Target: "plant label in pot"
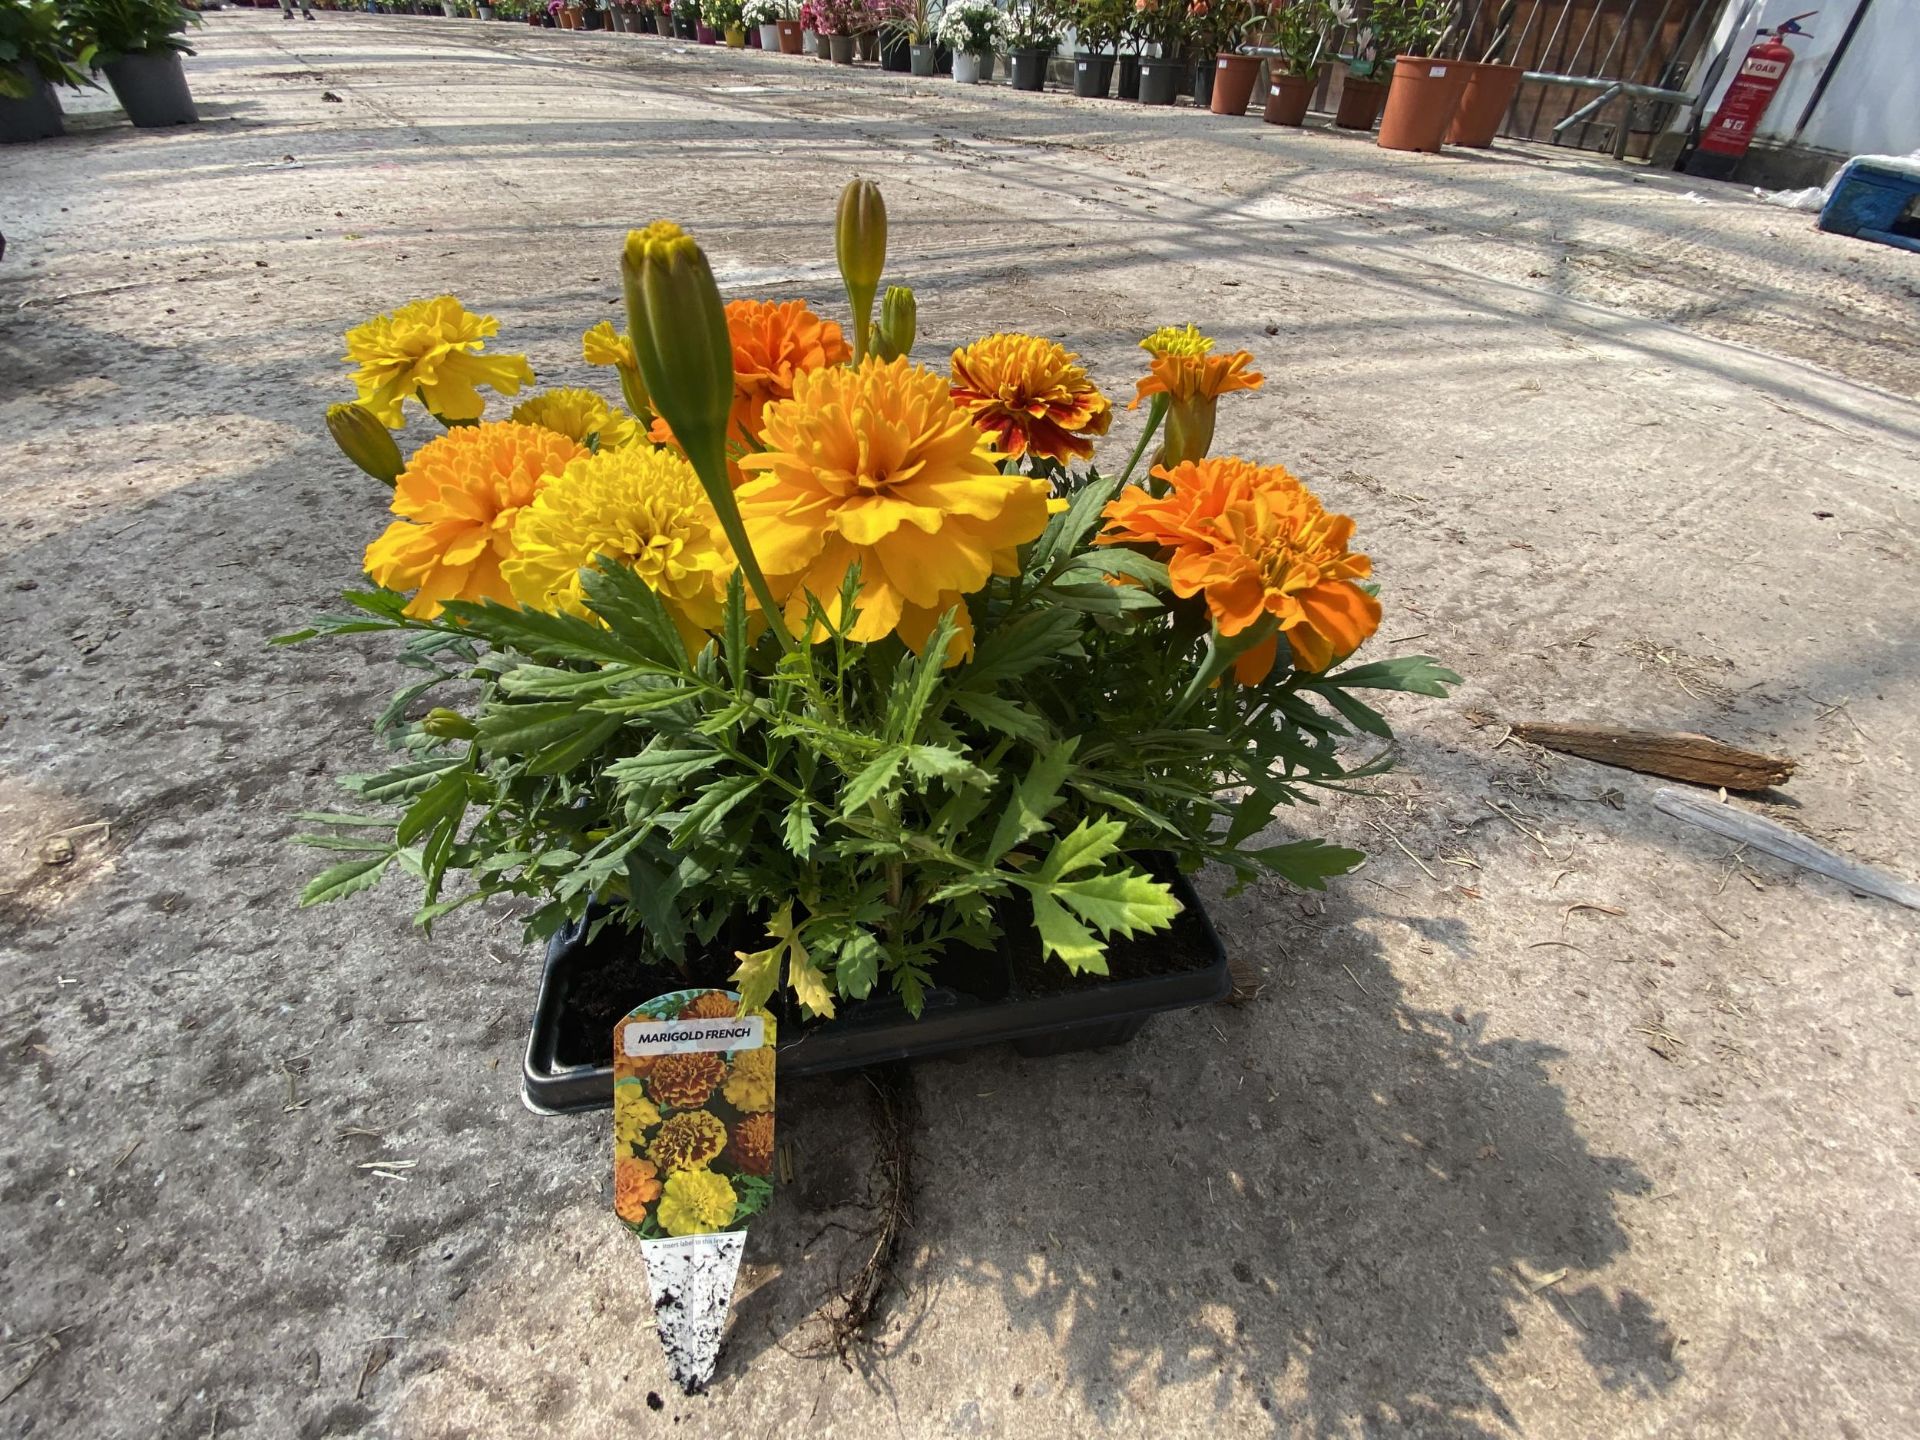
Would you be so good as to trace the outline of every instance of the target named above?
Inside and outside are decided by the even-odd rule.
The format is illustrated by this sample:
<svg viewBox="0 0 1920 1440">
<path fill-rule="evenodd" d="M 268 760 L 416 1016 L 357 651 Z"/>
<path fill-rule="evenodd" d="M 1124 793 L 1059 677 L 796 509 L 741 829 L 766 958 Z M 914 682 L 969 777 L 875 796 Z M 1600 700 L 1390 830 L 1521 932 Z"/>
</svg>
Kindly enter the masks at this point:
<svg viewBox="0 0 1920 1440">
<path fill-rule="evenodd" d="M 750 1217 L 764 1209 L 772 1194 L 774 1118 L 774 1021 L 762 1011 L 742 1011 L 738 992 L 698 987 L 664 994 L 635 1008 L 614 1027 L 614 1189 L 616 1214 L 641 1239 L 657 1327 L 672 1378 L 690 1395 L 703 1389 L 714 1373 Z"/>
</svg>

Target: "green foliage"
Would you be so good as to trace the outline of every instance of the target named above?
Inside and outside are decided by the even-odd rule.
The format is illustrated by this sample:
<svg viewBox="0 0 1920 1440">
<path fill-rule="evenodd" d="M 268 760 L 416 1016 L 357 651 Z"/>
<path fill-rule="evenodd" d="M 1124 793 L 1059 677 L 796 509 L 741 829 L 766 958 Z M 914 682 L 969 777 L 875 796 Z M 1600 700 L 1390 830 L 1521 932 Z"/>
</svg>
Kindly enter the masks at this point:
<svg viewBox="0 0 1920 1440">
<path fill-rule="evenodd" d="M 90 61 L 96 69 L 129 55 L 174 53 L 195 54 L 184 38 L 186 28 L 201 24 L 199 13 L 185 9 L 177 0 L 65 0 L 65 12 L 75 33 L 83 37 L 95 49 Z"/>
<path fill-rule="evenodd" d="M 1266 43 L 1280 53 L 1270 61 L 1278 73 L 1299 76 L 1312 75 L 1328 52 L 1327 37 L 1337 18 L 1328 0 L 1288 0 L 1285 4 L 1274 9 L 1268 17 Z"/>
<path fill-rule="evenodd" d="M 1074 25 L 1080 47 L 1087 52 L 1096 53 L 1116 51 L 1135 10 L 1132 0 L 1076 0 L 1073 12 Z"/>
<path fill-rule="evenodd" d="M 530 932 L 547 936 L 599 902 L 662 962 L 681 965 L 742 916 L 763 927 L 770 944 L 739 959 L 734 981 L 753 1000 L 790 988 L 808 1015 L 833 1015 L 837 1000 L 891 988 L 915 1008 L 949 945 L 990 943 L 1006 926 L 1031 923 L 1046 953 L 1075 971 L 1104 972 L 1109 941 L 1167 927 L 1179 904 L 1136 857 L 1169 851 L 1185 869 L 1218 862 L 1244 883 L 1266 873 L 1312 889 L 1359 862 L 1359 853 L 1313 840 L 1262 842 L 1278 809 L 1385 768 L 1386 752 L 1347 767 L 1337 750 L 1353 734 L 1389 739 L 1387 722 L 1361 696 L 1383 690 L 1440 695 L 1456 678 L 1423 656 L 1310 673 L 1281 666 L 1262 685 L 1210 684 L 1234 649 L 1212 641 L 1197 602 L 1175 599 L 1161 563 L 1127 550 L 1091 547 L 1098 516 L 1119 485 L 1092 475 L 1025 553 L 1022 569 L 970 597 L 976 648 L 967 662 L 942 668 L 956 617 L 945 616 L 918 657 L 895 639 L 855 645 L 842 629 L 788 654 L 755 620 L 737 578 L 713 640 L 691 656 L 658 598 L 632 572 L 607 562 L 583 577 L 592 619 L 457 603 L 432 622 L 406 616 L 403 597 L 374 590 L 282 641 L 392 630 L 406 641 L 401 661 L 420 673 L 382 719 L 396 756 L 388 770 L 345 779 L 355 809 L 306 817 L 333 861 L 301 897 L 309 905 L 369 888 L 397 863 L 423 883 L 422 925 L 473 899 L 511 895 L 531 903 Z M 437 686 L 439 704 L 410 724 L 400 716 Z"/>
<path fill-rule="evenodd" d="M 77 31 L 70 15 L 52 0 L 0 0 L 0 98 L 17 100 L 26 98 L 35 82 L 77 88 L 92 83 L 83 72 L 93 59 L 93 45 L 85 35 Z"/>
</svg>

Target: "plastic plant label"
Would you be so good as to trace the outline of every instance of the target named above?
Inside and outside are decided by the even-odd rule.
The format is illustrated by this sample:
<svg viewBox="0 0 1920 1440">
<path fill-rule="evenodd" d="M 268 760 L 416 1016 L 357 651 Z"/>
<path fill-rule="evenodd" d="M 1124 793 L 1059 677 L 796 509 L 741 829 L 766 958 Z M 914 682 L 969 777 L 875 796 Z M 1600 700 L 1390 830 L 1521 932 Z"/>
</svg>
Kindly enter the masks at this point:
<svg viewBox="0 0 1920 1440">
<path fill-rule="evenodd" d="M 775 1021 L 763 1011 L 740 1015 L 737 992 L 691 988 L 662 995 L 636 1008 L 616 1025 L 614 1037 L 614 1185 L 616 1214 L 642 1239 L 656 1321 L 671 1375 L 689 1394 L 703 1388 L 714 1373 L 749 1219 L 771 1201 L 774 1137 Z"/>
</svg>

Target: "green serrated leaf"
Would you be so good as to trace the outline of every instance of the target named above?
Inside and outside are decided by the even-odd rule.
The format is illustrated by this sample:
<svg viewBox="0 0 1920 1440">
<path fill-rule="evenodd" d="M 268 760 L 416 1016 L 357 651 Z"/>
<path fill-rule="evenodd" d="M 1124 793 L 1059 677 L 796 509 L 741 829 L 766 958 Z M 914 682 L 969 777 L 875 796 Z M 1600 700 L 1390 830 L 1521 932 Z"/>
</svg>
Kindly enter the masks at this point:
<svg viewBox="0 0 1920 1440">
<path fill-rule="evenodd" d="M 743 573 L 736 568 L 730 578 L 721 634 L 728 677 L 736 693 L 747 694 L 751 678 L 747 665 L 748 643 L 748 611 Z"/>
<path fill-rule="evenodd" d="M 695 802 L 685 810 L 673 831 L 673 844 L 683 846 L 715 832 L 726 815 L 758 787 L 760 781 L 756 775 L 733 775 L 709 786 Z"/>
<path fill-rule="evenodd" d="M 843 793 L 840 809 L 842 814 L 850 815 L 864 808 L 893 782 L 905 759 L 905 752 L 898 747 L 889 749 L 873 760 L 849 783 Z"/>
<path fill-rule="evenodd" d="M 418 796 L 400 820 L 396 829 L 395 840 L 399 846 L 408 846 L 450 818 L 456 827 L 466 808 L 468 796 L 467 775 L 463 769 L 448 772 Z"/>
<path fill-rule="evenodd" d="M 1101 512 L 1120 490 L 1120 476 L 1092 478 L 1074 497 L 1067 511 L 1053 520 L 1036 543 L 1029 558 L 1031 568 L 1045 571 L 1060 557 L 1072 554 L 1098 522 Z"/>
<path fill-rule="evenodd" d="M 974 658 L 959 671 L 959 688 L 970 693 L 988 691 L 1000 680 L 1017 677 L 1050 660 L 1080 653 L 1079 638 L 1083 621 L 1078 614 L 1061 606 L 1033 609 L 996 629 L 977 646 Z"/>
<path fill-rule="evenodd" d="M 1060 788 L 1072 767 L 1077 741 L 1076 737 L 1038 752 L 1025 777 L 1016 786 L 990 840 L 983 862 L 993 864 L 1020 843 L 1047 828 L 1046 817 L 1058 801 Z"/>
<path fill-rule="evenodd" d="M 354 828 L 377 828 L 392 829 L 395 823 L 393 817 L 368 816 L 342 812 L 296 812 L 293 818 L 304 823 Z"/>
<path fill-rule="evenodd" d="M 1129 872 L 1106 872 L 1053 886 L 1052 895 L 1101 933 L 1131 936 L 1143 930 L 1166 929 L 1183 908 L 1167 885 L 1137 871 Z"/>
<path fill-rule="evenodd" d="M 292 843 L 313 848 L 355 853 L 388 853 L 395 847 L 392 838 L 361 837 L 348 835 L 324 834 L 301 834 L 292 837 Z M 391 821 L 386 824 L 391 829 Z"/>
<path fill-rule="evenodd" d="M 1118 616 L 1133 612 L 1163 608 L 1163 600 L 1152 591 L 1139 586 L 1115 585 L 1096 583 L 1056 585 L 1050 592 L 1056 605 L 1092 615 Z"/>
<path fill-rule="evenodd" d="M 1167 589 L 1170 583 L 1165 563 L 1125 547 L 1113 547 L 1093 550 L 1074 557 L 1061 573 L 1058 583 L 1085 583 L 1097 577 L 1112 575 L 1129 578 L 1156 589 Z"/>
<path fill-rule="evenodd" d="M 906 752 L 906 762 L 911 773 L 923 781 L 941 780 L 951 788 L 962 786 L 989 786 L 992 778 L 956 750 L 941 746 L 921 744 L 909 746 Z"/>
<path fill-rule="evenodd" d="M 984 727 L 1023 741 L 1037 748 L 1047 745 L 1053 734 L 1044 720 L 1009 700 L 993 694 L 962 690 L 951 694 L 950 703 Z"/>
<path fill-rule="evenodd" d="M 677 784 L 721 762 L 725 757 L 719 750 L 674 748 L 656 744 L 639 754 L 616 761 L 606 767 L 605 775 L 618 784 L 647 788 Z"/>
<path fill-rule="evenodd" d="M 783 941 L 757 953 L 735 952 L 739 962 L 731 977 L 732 984 L 739 994 L 741 1011 L 764 1009 L 778 985 L 780 961 L 785 951 L 785 945 Z"/>
<path fill-rule="evenodd" d="M 1449 687 L 1461 684 L 1461 678 L 1429 656 L 1414 655 L 1373 662 L 1324 675 L 1308 682 L 1305 688 L 1373 688 L 1437 697 L 1445 697 Z"/>
<path fill-rule="evenodd" d="M 582 570 L 580 578 L 585 603 L 614 633 L 647 658 L 684 672 L 689 658 L 677 627 L 659 597 L 632 568 L 607 556 L 600 556 L 594 566 Z"/>
<path fill-rule="evenodd" d="M 415 762 L 371 775 L 354 775 L 343 777 L 339 782 L 343 788 L 365 800 L 376 802 L 393 802 L 415 795 L 428 788 L 443 774 L 466 763 L 462 756 Z"/>
<path fill-rule="evenodd" d="M 492 601 L 474 602 L 448 601 L 444 609 L 449 617 L 460 622 L 470 634 L 500 648 L 546 658 L 580 661 L 597 664 L 648 664 L 654 657 L 622 640 L 605 627 L 571 614 L 523 610 Z"/>
<path fill-rule="evenodd" d="M 1053 899 L 1049 892 L 1037 889 L 1030 892 L 1035 925 L 1040 937 L 1044 953 L 1061 960 L 1073 973 L 1107 974 L 1104 947 L 1090 930 Z"/>
<path fill-rule="evenodd" d="M 299 903 L 303 908 L 333 900 L 370 888 L 378 882 L 386 867 L 395 857 L 395 851 L 390 849 L 384 853 L 341 863 L 326 870 L 309 882 L 302 892 Z"/>
<path fill-rule="evenodd" d="M 1125 832 L 1124 822 L 1117 820 L 1089 820 L 1082 820 L 1072 831 L 1057 841 L 1033 877 L 1038 882 L 1054 882 L 1083 869 L 1095 867 L 1116 852 Z"/>
<path fill-rule="evenodd" d="M 1365 859 L 1363 852 L 1316 839 L 1308 839 L 1241 853 L 1299 887 L 1323 891 L 1327 879 L 1348 872 Z"/>
<path fill-rule="evenodd" d="M 883 947 L 871 933 L 855 927 L 839 947 L 835 967 L 836 987 L 840 994 L 858 999 L 868 996 L 877 980 L 884 955 Z"/>
<path fill-rule="evenodd" d="M 917 734 L 923 714 L 944 667 L 946 654 L 958 630 L 957 607 L 943 613 L 935 625 L 921 654 L 900 667 L 890 694 L 887 721 L 888 737 L 898 742 L 911 742 Z"/>
<path fill-rule="evenodd" d="M 818 830 L 812 814 L 812 805 L 805 796 L 795 798 L 787 811 L 783 830 L 786 847 L 796 858 L 804 860 L 808 858 L 818 837 Z"/>
<path fill-rule="evenodd" d="M 586 671 L 527 664 L 507 671 L 499 679 L 500 688 L 508 695 L 517 698 L 591 698 L 614 693 L 617 687 L 639 677 L 659 674 L 657 667 L 628 664 L 611 665 Z"/>
</svg>

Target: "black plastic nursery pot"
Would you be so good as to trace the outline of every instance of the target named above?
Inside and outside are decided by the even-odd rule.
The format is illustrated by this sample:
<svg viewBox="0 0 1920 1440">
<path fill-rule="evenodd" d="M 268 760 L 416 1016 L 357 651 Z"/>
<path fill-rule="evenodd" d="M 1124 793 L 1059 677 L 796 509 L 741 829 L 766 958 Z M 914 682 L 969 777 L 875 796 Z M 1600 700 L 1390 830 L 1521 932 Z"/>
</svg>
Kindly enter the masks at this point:
<svg viewBox="0 0 1920 1440">
<path fill-rule="evenodd" d="M 1013 51 L 1011 56 L 1012 74 L 1012 88 L 1019 90 L 1037 92 L 1043 90 L 1051 51 L 1040 49 L 1021 49 Z"/>
<path fill-rule="evenodd" d="M 903 37 L 887 36 L 880 41 L 879 62 L 883 71 L 898 73 L 909 73 L 911 66 L 910 42 Z"/>
<path fill-rule="evenodd" d="M 1183 908 L 1168 931 L 1113 942 L 1108 953 L 1109 977 L 1073 976 L 1057 961 L 1045 959 L 1032 935 L 1012 933 L 999 951 L 951 951 L 941 961 L 917 1020 L 891 993 L 842 1004 L 835 1020 L 803 1023 L 784 992 L 773 1001 L 779 1025 L 778 1076 L 793 1079 L 1009 1042 L 1024 1056 L 1039 1057 L 1111 1046 L 1130 1040 L 1157 1013 L 1220 1002 L 1232 988 L 1225 952 L 1197 894 L 1165 857 L 1153 868 L 1170 883 Z M 615 1023 L 644 1000 L 690 984 L 678 972 L 651 970 L 634 959 L 632 937 L 609 928 L 588 942 L 582 925 L 559 933 L 550 943 L 523 1064 L 523 1098 L 536 1112 L 562 1114 L 608 1108 L 613 1094 L 612 1039 Z"/>
<path fill-rule="evenodd" d="M 17 143 L 59 136 L 64 133 L 63 113 L 55 89 L 35 75 L 30 78 L 25 96 L 17 100 L 0 96 L 0 143 Z"/>
<path fill-rule="evenodd" d="M 1138 99 L 1144 105 L 1171 105 L 1182 86 L 1192 73 L 1191 63 L 1183 60 L 1145 59 L 1141 63 Z"/>
<path fill-rule="evenodd" d="M 1140 97 L 1140 57 L 1136 54 L 1118 56 L 1117 67 L 1116 99 L 1129 101 L 1138 101 Z"/>
<path fill-rule="evenodd" d="M 1105 98 L 1109 95 L 1114 61 L 1112 56 L 1078 51 L 1075 56 L 1075 72 L 1074 94 L 1080 98 Z"/>
<path fill-rule="evenodd" d="M 1196 61 L 1192 73 L 1192 93 L 1195 104 L 1200 108 L 1210 108 L 1214 86 L 1216 72 L 1214 60 L 1210 57 L 1204 60 Z"/>
<path fill-rule="evenodd" d="M 198 117 L 186 79 L 180 55 L 172 51 L 131 53 L 103 65 L 110 85 L 131 123 L 138 128 L 158 128 L 198 122 Z"/>
</svg>

